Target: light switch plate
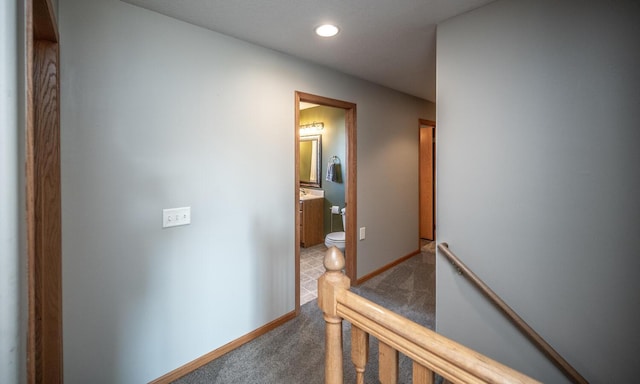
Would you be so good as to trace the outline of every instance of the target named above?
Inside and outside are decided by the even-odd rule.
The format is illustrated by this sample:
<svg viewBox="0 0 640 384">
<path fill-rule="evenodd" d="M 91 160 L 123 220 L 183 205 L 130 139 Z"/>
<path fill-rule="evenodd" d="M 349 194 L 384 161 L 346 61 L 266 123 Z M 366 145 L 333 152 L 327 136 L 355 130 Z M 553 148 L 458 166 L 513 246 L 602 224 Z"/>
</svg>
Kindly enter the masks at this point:
<svg viewBox="0 0 640 384">
<path fill-rule="evenodd" d="M 179 208 L 163 209 L 163 228 L 185 225 L 191 224 L 191 207 L 181 207 Z"/>
<path fill-rule="evenodd" d="M 366 236 L 366 227 L 361 227 L 360 230 L 359 236 L 359 240 L 364 240 Z"/>
</svg>

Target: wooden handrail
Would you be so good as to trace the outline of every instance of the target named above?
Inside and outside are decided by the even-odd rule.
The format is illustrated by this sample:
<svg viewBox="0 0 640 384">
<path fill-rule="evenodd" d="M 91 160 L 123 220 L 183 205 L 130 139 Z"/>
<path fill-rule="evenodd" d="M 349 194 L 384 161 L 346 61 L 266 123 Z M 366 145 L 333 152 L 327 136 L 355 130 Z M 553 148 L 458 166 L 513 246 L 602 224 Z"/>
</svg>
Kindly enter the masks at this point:
<svg viewBox="0 0 640 384">
<path fill-rule="evenodd" d="M 449 248 L 447 243 L 443 242 L 438 245 L 438 249 L 444 254 L 457 270 L 459 274 L 466 276 L 476 287 L 513 322 L 516 327 L 522 331 L 570 380 L 575 383 L 588 384 L 587 380 L 568 362 L 541 336 L 505 302 L 456 256 Z"/>
<path fill-rule="evenodd" d="M 337 248 L 331 247 L 326 253 L 324 261 L 326 272 L 318 279 L 318 304 L 323 312 L 326 323 L 325 346 L 325 384 L 343 384 L 342 320 L 348 320 L 352 325 L 352 360 L 356 368 L 358 384 L 363 382 L 368 349 L 368 333 L 380 341 L 380 379 L 383 384 L 397 382 L 397 351 L 402 353 L 414 361 L 413 382 L 424 384 L 433 383 L 433 372 L 455 383 L 539 383 L 533 379 L 403 317 L 350 291 L 350 280 L 341 272 L 344 265 L 344 257 Z"/>
</svg>

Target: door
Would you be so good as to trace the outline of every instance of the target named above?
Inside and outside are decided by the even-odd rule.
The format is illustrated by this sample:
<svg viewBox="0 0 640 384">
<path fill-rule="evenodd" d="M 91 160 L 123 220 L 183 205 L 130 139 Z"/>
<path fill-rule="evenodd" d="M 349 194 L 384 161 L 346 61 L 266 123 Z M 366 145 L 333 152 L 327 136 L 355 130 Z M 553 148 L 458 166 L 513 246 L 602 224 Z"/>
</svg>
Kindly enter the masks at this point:
<svg viewBox="0 0 640 384">
<path fill-rule="evenodd" d="M 419 160 L 419 207 L 420 227 L 419 231 L 421 239 L 435 240 L 435 123 L 424 120 L 420 120 L 420 137 Z"/>
</svg>

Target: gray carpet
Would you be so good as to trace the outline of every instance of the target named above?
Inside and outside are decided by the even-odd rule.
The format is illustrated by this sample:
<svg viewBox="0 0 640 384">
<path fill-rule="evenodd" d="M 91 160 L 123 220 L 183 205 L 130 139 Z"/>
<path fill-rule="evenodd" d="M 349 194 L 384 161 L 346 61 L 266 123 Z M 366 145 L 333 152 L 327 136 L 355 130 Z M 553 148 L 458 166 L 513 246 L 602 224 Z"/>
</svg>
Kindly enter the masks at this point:
<svg viewBox="0 0 640 384">
<path fill-rule="evenodd" d="M 302 306 L 300 315 L 278 328 L 236 349 L 176 381 L 180 384 L 203 383 L 214 383 L 218 384 L 241 383 L 324 384 L 324 320 L 315 300 Z M 387 271 L 356 287 L 351 287 L 353 291 L 364 297 L 431 329 L 435 327 L 435 259 L 433 247 L 426 245 L 421 253 Z M 350 361 L 350 325 L 344 321 L 343 330 L 345 383 L 355 382 L 355 371 Z M 366 383 L 378 383 L 377 375 L 378 365 L 377 357 L 378 345 L 377 339 L 370 337 L 370 354 L 365 379 Z M 399 383 L 411 383 L 411 360 L 401 355 L 400 360 L 400 376 Z"/>
</svg>

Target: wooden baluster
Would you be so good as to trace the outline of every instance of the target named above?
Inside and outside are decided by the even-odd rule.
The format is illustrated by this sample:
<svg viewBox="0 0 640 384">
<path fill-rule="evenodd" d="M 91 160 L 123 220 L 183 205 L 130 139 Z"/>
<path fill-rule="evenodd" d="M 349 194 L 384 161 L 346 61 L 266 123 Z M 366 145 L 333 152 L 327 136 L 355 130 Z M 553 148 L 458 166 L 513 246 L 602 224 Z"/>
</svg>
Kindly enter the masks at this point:
<svg viewBox="0 0 640 384">
<path fill-rule="evenodd" d="M 433 384 L 434 380 L 433 379 L 433 372 L 429 369 L 414 361 L 413 364 L 413 384 Z"/>
<path fill-rule="evenodd" d="M 343 366 L 342 323 L 340 318 L 325 315 L 324 317 L 326 324 L 325 343 L 326 349 L 325 354 L 325 384 L 343 384 Z"/>
<path fill-rule="evenodd" d="M 345 265 L 345 260 L 343 254 L 336 247 L 332 247 L 327 250 L 324 260 L 324 264 L 326 272 L 318 279 L 318 304 L 323 313 L 326 324 L 325 343 L 325 384 L 343 384 L 343 356 L 342 333 L 342 320 L 337 314 L 337 307 L 336 296 L 339 291 L 348 289 L 350 286 L 350 279 L 341 272 Z"/>
<path fill-rule="evenodd" d="M 364 384 L 364 377 L 365 367 L 367 363 L 369 350 L 369 334 L 352 324 L 351 336 L 352 340 L 351 352 L 352 356 L 352 363 L 354 364 L 356 372 L 356 384 Z"/>
<path fill-rule="evenodd" d="M 389 346 L 383 342 L 379 342 L 379 379 L 382 384 L 397 384 L 398 380 L 398 351 Z"/>
</svg>

